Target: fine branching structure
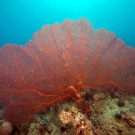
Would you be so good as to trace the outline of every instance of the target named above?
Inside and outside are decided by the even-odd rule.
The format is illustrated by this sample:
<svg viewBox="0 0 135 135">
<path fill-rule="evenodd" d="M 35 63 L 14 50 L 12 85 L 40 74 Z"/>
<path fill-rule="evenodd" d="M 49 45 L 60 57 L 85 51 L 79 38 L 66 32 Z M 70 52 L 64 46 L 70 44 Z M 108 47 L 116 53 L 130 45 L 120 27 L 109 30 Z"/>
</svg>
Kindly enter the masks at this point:
<svg viewBox="0 0 135 135">
<path fill-rule="evenodd" d="M 61 102 L 71 97 L 74 101 L 79 103 L 78 98 L 79 93 L 81 88 L 91 88 L 97 86 L 104 86 L 109 88 L 113 86 L 121 90 L 130 91 L 135 90 L 135 48 L 125 46 L 124 42 L 117 38 L 114 33 L 109 32 L 103 29 L 94 30 L 90 22 L 83 18 L 77 21 L 66 20 L 61 24 L 56 23 L 52 25 L 47 25 L 33 35 L 33 40 L 30 40 L 25 46 L 21 46 L 16 44 L 7 44 L 3 46 L 0 50 L 0 102 L 4 104 L 3 110 L 3 115 L 4 119 L 10 122 L 14 125 L 18 125 L 24 122 L 33 120 L 34 116 L 41 111 L 45 110 L 48 106 L 56 103 Z"/>
</svg>

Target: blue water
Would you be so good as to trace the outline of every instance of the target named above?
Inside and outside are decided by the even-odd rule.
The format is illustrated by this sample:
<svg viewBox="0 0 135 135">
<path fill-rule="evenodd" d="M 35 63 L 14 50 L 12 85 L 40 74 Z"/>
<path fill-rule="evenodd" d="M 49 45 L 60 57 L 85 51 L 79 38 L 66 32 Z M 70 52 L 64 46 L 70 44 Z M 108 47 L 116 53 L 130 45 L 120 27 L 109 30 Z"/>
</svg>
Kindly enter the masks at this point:
<svg viewBox="0 0 135 135">
<path fill-rule="evenodd" d="M 15 43 L 25 45 L 28 41 L 28 40 L 32 39 L 32 35 L 42 27 L 43 25 L 48 24 L 53 24 L 54 22 L 58 22 L 60 23 L 66 19 L 70 19 L 74 20 L 79 19 L 83 17 L 87 18 L 88 20 L 92 22 L 94 28 L 101 28 L 101 27 L 114 32 L 118 38 L 120 38 L 126 42 L 126 45 L 135 47 L 135 5 L 135 0 L 80 0 L 1 0 L 0 3 L 0 47 L 7 43 Z"/>
</svg>

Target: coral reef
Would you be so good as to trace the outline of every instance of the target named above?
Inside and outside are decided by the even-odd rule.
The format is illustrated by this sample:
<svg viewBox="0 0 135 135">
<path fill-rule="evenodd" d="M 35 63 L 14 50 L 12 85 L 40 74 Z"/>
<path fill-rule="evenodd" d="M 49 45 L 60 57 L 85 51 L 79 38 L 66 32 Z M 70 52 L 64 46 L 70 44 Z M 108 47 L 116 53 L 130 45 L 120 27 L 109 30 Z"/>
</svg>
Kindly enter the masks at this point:
<svg viewBox="0 0 135 135">
<path fill-rule="evenodd" d="M 78 134 L 79 135 L 86 134 L 83 129 L 85 128 L 85 124 L 87 125 L 86 129 L 90 129 L 91 130 L 86 130 L 88 135 L 88 132 L 93 134 L 94 135 L 134 135 L 135 131 L 134 123 L 135 113 L 135 95 L 122 92 L 113 88 L 116 91 L 112 94 L 113 93 L 108 93 L 108 90 L 103 89 L 105 88 L 94 87 L 89 89 L 87 87 L 84 91 L 83 89 L 80 91 L 81 95 L 80 94 L 80 99 L 84 105 L 90 108 L 90 112 L 86 113 L 84 109 L 81 105 L 76 104 L 72 99 L 69 99 L 62 103 L 58 103 L 52 106 L 47 107 L 46 109 L 36 116 L 36 120 L 32 123 L 28 124 L 25 123 L 20 125 L 12 135 L 74 135 Z M 125 102 L 124 106 L 120 106 L 117 104 L 119 99 L 124 100 Z M 99 96 L 100 94 L 102 98 L 95 99 L 94 97 L 101 97 Z M 84 123 L 80 123 L 83 117 Z M 88 121 L 88 126 L 85 122 Z M 104 97 L 103 99 L 103 95 L 105 95 Z"/>
<path fill-rule="evenodd" d="M 80 104 L 80 102 L 78 99 L 81 89 L 90 88 L 97 86 L 104 86 L 107 88 L 116 87 L 120 90 L 124 90 L 128 92 L 134 90 L 135 86 L 135 49 L 131 47 L 126 47 L 123 41 L 116 38 L 115 34 L 107 31 L 103 29 L 94 30 L 91 23 L 83 18 L 77 21 L 66 20 L 61 24 L 56 23 L 52 25 L 47 25 L 33 35 L 33 40 L 31 40 L 24 46 L 15 45 L 8 44 L 4 45 L 0 50 L 0 101 L 4 106 L 2 109 L 4 119 L 9 122 L 18 127 L 21 123 L 30 122 L 34 120 L 36 114 L 42 111 L 51 105 L 67 100 L 68 98 L 72 98 L 76 102 Z"/>
<path fill-rule="evenodd" d="M 93 135 L 93 133 L 91 129 L 91 123 L 86 117 L 86 116 L 79 112 L 76 108 L 73 107 L 67 112 L 63 110 L 60 112 L 59 117 L 61 121 L 65 124 L 69 123 L 70 122 L 77 128 L 76 135 L 81 135 L 79 134 L 86 135 Z"/>
<path fill-rule="evenodd" d="M 131 126 L 135 128 L 135 111 L 134 113 L 129 111 L 124 112 L 126 113 L 121 114 L 121 118 L 127 121 L 127 123 Z"/>
</svg>

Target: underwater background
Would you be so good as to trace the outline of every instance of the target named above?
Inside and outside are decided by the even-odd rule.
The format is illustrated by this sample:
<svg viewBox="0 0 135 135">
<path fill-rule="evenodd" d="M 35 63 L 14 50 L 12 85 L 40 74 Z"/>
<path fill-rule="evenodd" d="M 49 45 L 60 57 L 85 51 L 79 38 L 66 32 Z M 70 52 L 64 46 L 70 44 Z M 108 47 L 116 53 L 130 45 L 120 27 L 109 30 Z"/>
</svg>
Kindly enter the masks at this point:
<svg viewBox="0 0 135 135">
<path fill-rule="evenodd" d="M 100 28 L 104 28 L 115 33 L 116 37 L 120 38 L 127 43 L 126 44 L 126 45 L 135 47 L 135 8 L 134 10 L 135 1 L 133 0 L 97 0 L 18 0 L 1 0 L 0 3 L 0 47 L 7 43 L 13 43 L 25 45 L 25 43 L 32 39 L 32 35 L 37 31 L 42 28 L 43 25 L 48 24 L 52 24 L 56 22 L 62 23 L 65 19 L 68 19 L 76 20 L 84 17 L 88 19 L 88 20 L 92 22 L 93 26 L 95 29 Z"/>
<path fill-rule="evenodd" d="M 135 1 L 133 0 L 72 0 L 1 0 L 0 5 L 0 135 L 135 135 L 135 25 Z"/>
</svg>

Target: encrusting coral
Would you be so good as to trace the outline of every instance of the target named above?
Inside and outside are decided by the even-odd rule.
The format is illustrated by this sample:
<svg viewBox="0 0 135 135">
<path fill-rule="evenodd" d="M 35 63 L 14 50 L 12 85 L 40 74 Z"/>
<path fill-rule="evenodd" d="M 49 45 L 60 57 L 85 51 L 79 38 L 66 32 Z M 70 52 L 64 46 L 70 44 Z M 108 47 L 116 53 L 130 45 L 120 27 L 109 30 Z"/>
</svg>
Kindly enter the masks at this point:
<svg viewBox="0 0 135 135">
<path fill-rule="evenodd" d="M 60 120 L 65 124 L 66 124 L 70 122 L 76 127 L 76 135 L 80 135 L 80 133 L 83 135 L 93 135 L 93 133 L 91 129 L 91 125 L 92 125 L 90 121 L 86 118 L 86 116 L 82 114 L 82 113 L 77 110 L 78 109 L 73 107 L 68 111 L 67 112 L 64 110 L 62 110 L 59 115 Z"/>
<path fill-rule="evenodd" d="M 131 126 L 135 128 L 135 113 L 128 111 L 127 111 L 121 115 L 121 118 L 126 121 L 127 121 L 127 123 Z"/>
</svg>

